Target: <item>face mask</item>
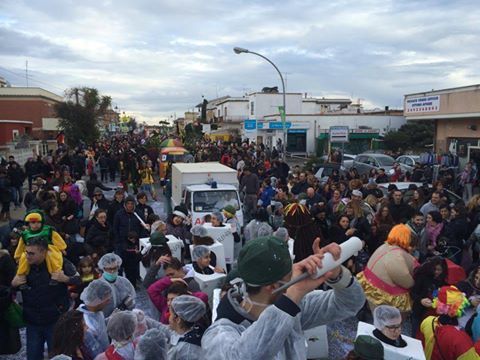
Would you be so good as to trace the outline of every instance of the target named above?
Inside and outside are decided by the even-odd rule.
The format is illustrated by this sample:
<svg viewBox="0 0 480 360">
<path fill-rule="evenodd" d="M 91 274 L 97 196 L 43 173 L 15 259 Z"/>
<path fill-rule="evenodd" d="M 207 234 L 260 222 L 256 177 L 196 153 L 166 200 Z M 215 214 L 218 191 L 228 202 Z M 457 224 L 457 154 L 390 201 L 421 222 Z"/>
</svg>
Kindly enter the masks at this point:
<svg viewBox="0 0 480 360">
<path fill-rule="evenodd" d="M 118 276 L 118 272 L 113 273 L 105 272 L 103 274 L 104 279 L 109 282 L 115 282 Z"/>
</svg>

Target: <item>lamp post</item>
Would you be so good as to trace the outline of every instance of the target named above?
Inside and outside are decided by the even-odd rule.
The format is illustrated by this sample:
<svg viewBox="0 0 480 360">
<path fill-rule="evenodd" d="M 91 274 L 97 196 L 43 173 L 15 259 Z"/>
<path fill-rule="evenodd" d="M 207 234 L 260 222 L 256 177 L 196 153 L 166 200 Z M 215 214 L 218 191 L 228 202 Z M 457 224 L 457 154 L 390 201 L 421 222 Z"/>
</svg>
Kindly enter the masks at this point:
<svg viewBox="0 0 480 360">
<path fill-rule="evenodd" d="M 271 64 L 275 69 L 277 71 L 282 83 L 282 92 L 283 104 L 282 109 L 278 112 L 280 112 L 282 122 L 283 138 L 283 148 L 282 157 L 284 161 L 286 157 L 286 140 L 287 136 L 286 121 L 286 100 L 285 85 L 284 80 L 282 74 L 276 65 L 269 59 L 263 55 L 256 52 L 251 51 L 247 49 L 238 47 L 234 47 L 233 51 L 237 54 L 248 53 L 256 55 L 262 58 Z"/>
</svg>

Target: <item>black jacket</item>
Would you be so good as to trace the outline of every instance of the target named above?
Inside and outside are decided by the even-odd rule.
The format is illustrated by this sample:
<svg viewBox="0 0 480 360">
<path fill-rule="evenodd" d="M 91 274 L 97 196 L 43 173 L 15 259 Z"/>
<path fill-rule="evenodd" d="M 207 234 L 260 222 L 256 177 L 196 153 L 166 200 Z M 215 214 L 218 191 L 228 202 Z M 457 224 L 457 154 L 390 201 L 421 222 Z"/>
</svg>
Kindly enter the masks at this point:
<svg viewBox="0 0 480 360">
<path fill-rule="evenodd" d="M 17 187 L 22 185 L 25 179 L 25 174 L 23 170 L 17 165 L 17 167 L 16 168 L 10 167 L 7 171 L 7 175 L 10 180 L 11 186 L 13 186 Z"/>
<path fill-rule="evenodd" d="M 30 289 L 22 291 L 23 301 L 23 313 L 24 319 L 27 324 L 38 325 L 51 325 L 55 323 L 61 315 L 69 309 L 70 303 L 67 286 L 67 284 L 61 283 L 54 286 L 50 285 L 50 276 L 45 263 L 38 265 L 34 265 L 30 267 L 30 271 L 27 277 L 27 284 Z M 63 270 L 66 275 L 71 277 L 69 285 L 75 284 L 79 285 L 81 281 L 74 266 L 68 260 L 64 258 L 63 263 Z"/>
<path fill-rule="evenodd" d="M 154 213 L 154 212 L 151 206 L 147 205 L 137 204 L 135 210 L 135 211 L 146 224 L 147 220 L 147 219 L 149 215 Z"/>
<path fill-rule="evenodd" d="M 111 226 L 112 224 L 113 226 L 115 216 L 118 211 L 122 209 L 124 209 L 124 202 L 119 202 L 114 199 L 114 200 L 111 201 L 109 206 L 107 210 L 107 220 Z"/>
<path fill-rule="evenodd" d="M 96 219 L 92 219 L 92 223 L 87 232 L 85 239 L 85 243 L 95 248 L 102 247 L 109 248 L 111 241 L 111 236 L 110 229 L 107 222 L 105 226 L 101 226 Z"/>
<path fill-rule="evenodd" d="M 116 251 L 119 253 L 125 249 L 129 232 L 136 232 L 138 236 L 141 234 L 143 229 L 144 229 L 139 220 L 133 213 L 128 213 L 125 209 L 121 209 L 115 214 L 113 228 L 113 232 L 114 244 Z"/>
<path fill-rule="evenodd" d="M 465 217 L 456 218 L 452 219 L 449 223 L 445 225 L 446 227 L 446 234 L 448 238 L 447 242 L 449 246 L 455 246 L 462 249 L 465 241 L 469 239 L 470 235 L 469 226 L 467 219 Z"/>
<path fill-rule="evenodd" d="M 414 211 L 412 207 L 407 204 L 403 203 L 403 200 L 399 205 L 395 204 L 392 200 L 388 206 L 389 208 L 390 213 L 393 219 L 396 224 L 402 223 L 406 223 L 412 216 Z"/>
</svg>

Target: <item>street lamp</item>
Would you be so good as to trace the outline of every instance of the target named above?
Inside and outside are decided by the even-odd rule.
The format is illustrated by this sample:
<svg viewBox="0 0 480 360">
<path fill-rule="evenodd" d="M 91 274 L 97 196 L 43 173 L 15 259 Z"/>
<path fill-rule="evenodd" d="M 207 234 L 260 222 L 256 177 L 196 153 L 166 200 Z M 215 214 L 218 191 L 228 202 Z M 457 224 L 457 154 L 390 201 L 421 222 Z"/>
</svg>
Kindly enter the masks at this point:
<svg viewBox="0 0 480 360">
<path fill-rule="evenodd" d="M 282 74 L 276 65 L 269 59 L 263 55 L 249 50 L 244 48 L 238 47 L 234 47 L 233 50 L 236 54 L 248 53 L 256 55 L 262 58 L 271 64 L 275 69 L 280 77 L 282 85 L 283 109 L 283 114 L 281 110 L 280 113 L 282 121 L 283 139 L 283 151 L 282 155 L 284 161 L 285 160 L 286 154 L 286 134 L 287 136 L 286 127 L 286 100 L 285 85 L 284 80 Z"/>
</svg>

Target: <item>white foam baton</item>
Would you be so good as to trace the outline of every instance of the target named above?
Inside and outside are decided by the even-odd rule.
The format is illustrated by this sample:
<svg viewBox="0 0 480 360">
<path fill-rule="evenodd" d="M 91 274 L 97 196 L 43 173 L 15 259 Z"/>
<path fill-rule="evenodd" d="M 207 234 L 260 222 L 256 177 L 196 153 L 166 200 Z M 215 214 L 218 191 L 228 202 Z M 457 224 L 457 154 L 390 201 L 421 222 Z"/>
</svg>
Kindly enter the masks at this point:
<svg viewBox="0 0 480 360">
<path fill-rule="evenodd" d="M 316 279 L 324 275 L 329 271 L 339 266 L 353 256 L 356 256 L 363 246 L 362 240 L 357 237 L 352 237 L 343 243 L 339 245 L 341 249 L 340 257 L 336 261 L 333 257 L 332 254 L 328 252 L 324 254 L 322 261 L 322 267 L 318 267 L 316 274 L 312 275 L 305 273 L 291 280 L 285 284 L 274 291 L 273 294 L 284 290 L 292 285 L 301 281 L 309 277 Z"/>
</svg>

